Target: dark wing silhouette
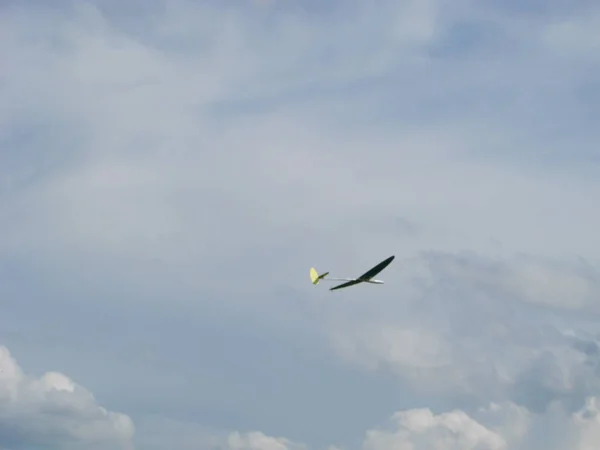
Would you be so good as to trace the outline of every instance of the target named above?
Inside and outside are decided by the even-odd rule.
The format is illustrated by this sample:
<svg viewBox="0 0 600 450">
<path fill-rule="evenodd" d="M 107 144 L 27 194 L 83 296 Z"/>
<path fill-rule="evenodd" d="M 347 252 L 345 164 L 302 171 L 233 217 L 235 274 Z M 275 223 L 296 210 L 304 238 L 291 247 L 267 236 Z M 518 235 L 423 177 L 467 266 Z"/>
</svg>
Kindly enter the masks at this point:
<svg viewBox="0 0 600 450">
<path fill-rule="evenodd" d="M 394 260 L 395 256 L 394 255 L 389 257 L 372 268 L 356 279 L 347 282 L 330 288 L 330 291 L 351 286 L 369 280 L 379 273 L 384 269 Z"/>
<path fill-rule="evenodd" d="M 360 280 L 368 280 L 372 278 L 379 273 L 384 269 L 392 262 L 395 257 L 396 256 L 390 256 L 390 257 L 381 262 L 369 270 L 359 277 L 357 278 Z"/>
<path fill-rule="evenodd" d="M 364 282 L 361 280 L 356 279 L 356 280 L 349 281 L 345 283 L 330 288 L 330 291 L 336 290 L 342 288 L 348 287 L 357 284 Z"/>
</svg>

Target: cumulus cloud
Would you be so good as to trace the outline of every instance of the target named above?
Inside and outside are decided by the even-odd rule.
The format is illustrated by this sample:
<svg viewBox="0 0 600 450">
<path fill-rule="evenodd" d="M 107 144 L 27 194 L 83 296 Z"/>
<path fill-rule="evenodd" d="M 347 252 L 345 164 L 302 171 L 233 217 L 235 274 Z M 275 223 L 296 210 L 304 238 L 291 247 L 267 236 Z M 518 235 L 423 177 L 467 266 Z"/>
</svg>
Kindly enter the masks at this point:
<svg viewBox="0 0 600 450">
<path fill-rule="evenodd" d="M 251 432 L 243 434 L 236 432 L 229 435 L 226 439 L 224 450 L 307 450 L 306 446 L 292 442 L 284 438 L 276 438 L 268 436 L 260 432 Z"/>
<path fill-rule="evenodd" d="M 429 409 L 420 409 L 395 413 L 391 420 L 393 429 L 387 431 L 379 430 L 368 430 L 364 446 L 364 450 L 383 450 L 392 448 L 405 450 L 420 449 L 453 450 L 503 450 L 507 448 L 507 444 L 503 437 L 481 425 L 462 411 L 457 411 L 435 415 Z"/>
<path fill-rule="evenodd" d="M 446 412 L 435 413 L 430 408 L 420 408 L 398 411 L 391 416 L 385 425 L 366 430 L 362 444 L 354 448 L 362 450 L 559 450 L 591 450 L 596 448 L 600 424 L 597 397 L 588 397 L 584 406 L 577 411 L 569 412 L 559 405 L 554 403 L 546 412 L 539 414 L 533 413 L 526 408 L 512 402 L 492 403 L 486 407 L 475 410 L 470 414 L 465 411 L 456 409 Z M 259 432 L 240 433 L 236 431 L 220 441 L 223 450 L 309 450 L 307 446 L 284 439 L 271 437 Z M 330 446 L 328 450 L 335 450 L 339 447 Z"/>
<path fill-rule="evenodd" d="M 494 403 L 475 412 L 471 415 L 459 410 L 436 414 L 428 409 L 416 409 L 398 412 L 393 415 L 386 427 L 368 430 L 363 446 L 363 450 L 382 450 L 392 448 L 405 450 L 424 450 L 428 449 L 443 450 L 562 450 L 570 449 L 581 450 L 591 450 L 597 443 L 597 434 L 600 430 L 596 397 L 589 397 L 584 407 L 577 411 L 570 413 L 556 405 L 548 411 L 539 415 L 533 414 L 525 408 L 510 402 L 500 404 Z"/>
<path fill-rule="evenodd" d="M 48 372 L 37 379 L 24 373 L 6 347 L 0 347 L 0 446 L 13 450 L 34 448 L 55 449 L 96 449 L 101 450 L 118 449 L 129 450 L 133 449 L 134 426 L 132 420 L 126 415 L 107 410 L 99 405 L 92 394 L 60 372 Z"/>
</svg>

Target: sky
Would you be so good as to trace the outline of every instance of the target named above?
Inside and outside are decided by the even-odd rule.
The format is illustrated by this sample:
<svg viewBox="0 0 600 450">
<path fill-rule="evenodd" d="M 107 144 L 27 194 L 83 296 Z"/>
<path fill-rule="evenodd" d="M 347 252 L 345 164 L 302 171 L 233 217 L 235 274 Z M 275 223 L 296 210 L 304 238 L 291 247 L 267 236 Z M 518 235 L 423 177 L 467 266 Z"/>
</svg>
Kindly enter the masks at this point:
<svg viewBox="0 0 600 450">
<path fill-rule="evenodd" d="M 0 5 L 0 49 L 4 62 L 0 83 L 0 450 L 82 450 L 592 450 L 600 439 L 600 209 L 600 128 L 600 5 L 591 1 L 358 0 L 90 1 L 25 2 L 9 0 Z M 385 283 L 329 292 L 330 283 L 310 284 L 309 267 L 341 277 L 356 276 L 392 254 L 397 259 L 379 276 Z"/>
</svg>

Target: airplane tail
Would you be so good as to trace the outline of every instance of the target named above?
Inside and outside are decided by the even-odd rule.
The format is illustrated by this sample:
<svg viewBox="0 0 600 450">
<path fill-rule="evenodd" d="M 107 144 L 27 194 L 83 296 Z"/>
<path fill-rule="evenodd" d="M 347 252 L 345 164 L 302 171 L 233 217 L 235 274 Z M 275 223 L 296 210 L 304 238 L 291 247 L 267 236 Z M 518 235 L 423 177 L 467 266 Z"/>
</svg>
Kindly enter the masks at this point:
<svg viewBox="0 0 600 450">
<path fill-rule="evenodd" d="M 314 285 L 318 284 L 320 280 L 324 278 L 325 276 L 329 274 L 329 272 L 325 272 L 325 273 L 319 275 L 315 268 L 311 268 L 310 271 L 310 276 L 311 280 Z"/>
</svg>

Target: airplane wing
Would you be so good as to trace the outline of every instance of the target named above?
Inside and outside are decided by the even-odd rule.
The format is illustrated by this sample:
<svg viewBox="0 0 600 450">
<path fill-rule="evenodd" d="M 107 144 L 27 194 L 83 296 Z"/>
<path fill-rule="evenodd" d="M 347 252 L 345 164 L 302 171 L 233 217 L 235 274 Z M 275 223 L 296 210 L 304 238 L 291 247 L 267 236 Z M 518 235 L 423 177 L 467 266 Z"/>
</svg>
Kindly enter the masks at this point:
<svg viewBox="0 0 600 450">
<path fill-rule="evenodd" d="M 363 281 L 359 279 L 353 279 L 345 283 L 330 288 L 330 292 L 331 291 L 347 287 L 357 284 L 362 283 Z"/>
<path fill-rule="evenodd" d="M 390 256 L 390 257 L 381 262 L 369 270 L 359 277 L 358 278 L 358 279 L 363 280 L 368 280 L 372 278 L 384 269 L 392 262 L 395 257 L 396 256 Z"/>
<path fill-rule="evenodd" d="M 322 277 L 326 280 L 339 281 L 347 281 L 344 283 L 330 288 L 331 291 L 355 285 L 366 281 L 371 279 L 380 272 L 384 269 L 394 260 L 395 256 L 391 256 L 389 257 L 372 268 L 359 277 L 357 278 L 330 278 Z"/>
</svg>

